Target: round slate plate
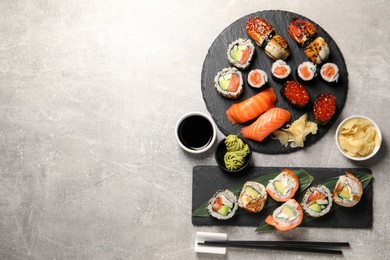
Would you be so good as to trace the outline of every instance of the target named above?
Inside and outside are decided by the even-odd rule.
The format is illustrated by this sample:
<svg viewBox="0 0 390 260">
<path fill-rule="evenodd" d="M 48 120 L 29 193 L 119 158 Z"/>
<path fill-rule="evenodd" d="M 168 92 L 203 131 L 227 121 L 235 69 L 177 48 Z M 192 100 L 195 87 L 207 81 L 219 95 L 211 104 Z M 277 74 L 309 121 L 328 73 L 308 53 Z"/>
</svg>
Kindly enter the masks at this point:
<svg viewBox="0 0 390 260">
<path fill-rule="evenodd" d="M 251 65 L 248 70 L 242 71 L 244 80 L 244 92 L 237 100 L 230 100 L 219 95 L 213 86 L 214 77 L 217 72 L 229 66 L 226 56 L 228 45 L 238 38 L 249 38 L 245 30 L 245 25 L 249 18 L 257 16 L 265 19 L 272 24 L 278 34 L 285 38 L 288 42 L 291 53 L 289 57 L 286 61 L 292 69 L 291 80 L 297 80 L 295 72 L 299 64 L 308 60 L 303 49 L 299 47 L 295 41 L 289 36 L 287 31 L 289 22 L 293 18 L 300 18 L 309 21 L 315 25 L 318 31 L 318 35 L 324 38 L 328 44 L 330 49 L 330 56 L 327 62 L 335 63 L 339 68 L 340 77 L 338 84 L 334 86 L 323 82 L 318 74 L 316 78 L 316 79 L 308 84 L 304 84 L 310 94 L 312 102 L 320 94 L 326 92 L 335 95 L 337 100 L 337 106 L 336 113 L 328 124 L 318 127 L 318 131 L 316 135 L 309 134 L 305 142 L 305 147 L 312 145 L 323 136 L 332 126 L 337 119 L 343 108 L 346 100 L 348 89 L 348 75 L 344 59 L 340 50 L 330 35 L 322 28 L 317 24 L 311 20 L 298 14 L 279 10 L 269 10 L 254 13 L 243 17 L 233 23 L 220 33 L 220 34 L 214 41 L 209 49 L 202 68 L 201 83 L 202 94 L 207 108 L 221 132 L 226 135 L 231 134 L 235 134 L 241 136 L 240 131 L 242 127 L 251 123 L 231 125 L 226 116 L 226 111 L 232 104 L 240 102 L 258 93 L 260 91 L 250 87 L 246 81 L 248 73 L 251 69 L 259 68 L 267 72 L 270 86 L 274 87 L 278 99 L 275 106 L 284 108 L 290 111 L 292 116 L 291 123 L 307 112 L 310 121 L 314 121 L 311 106 L 303 110 L 295 108 L 286 102 L 283 98 L 280 93 L 283 83 L 278 83 L 273 80 L 270 72 L 273 61 L 265 53 L 263 49 L 256 45 L 256 53 Z M 261 142 L 248 140 L 253 150 L 260 153 L 273 154 L 288 153 L 302 149 L 282 146 L 278 140 L 274 140 L 269 136 Z M 319 73 L 321 65 L 317 65 L 317 72 Z"/>
</svg>

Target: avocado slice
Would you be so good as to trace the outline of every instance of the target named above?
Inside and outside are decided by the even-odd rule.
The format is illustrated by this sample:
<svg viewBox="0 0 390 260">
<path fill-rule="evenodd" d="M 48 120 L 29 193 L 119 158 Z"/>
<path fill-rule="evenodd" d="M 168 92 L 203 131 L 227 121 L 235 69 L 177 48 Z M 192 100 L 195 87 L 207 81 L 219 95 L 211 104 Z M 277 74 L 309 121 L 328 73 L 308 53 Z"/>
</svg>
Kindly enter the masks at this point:
<svg viewBox="0 0 390 260">
<path fill-rule="evenodd" d="M 218 213 L 225 216 L 228 215 L 230 208 L 228 206 L 224 205 L 222 206 L 218 209 Z"/>
<path fill-rule="evenodd" d="M 319 213 L 320 211 L 321 213 L 321 206 L 318 204 L 316 203 L 314 203 L 310 205 L 309 204 L 308 208 L 314 211 Z"/>
<path fill-rule="evenodd" d="M 221 89 L 226 90 L 227 90 L 230 84 L 231 76 L 231 74 L 226 74 L 228 75 L 221 76 L 218 81 L 218 83 L 221 88 Z"/>
<path fill-rule="evenodd" d="M 277 192 L 281 194 L 285 194 L 284 193 L 286 189 L 286 188 L 281 181 L 275 181 L 273 184 Z"/>
<path fill-rule="evenodd" d="M 351 187 L 350 189 L 349 185 L 345 185 L 342 189 L 340 193 L 339 194 L 340 197 L 346 200 L 350 200 L 351 198 Z"/>
<path fill-rule="evenodd" d="M 288 205 L 284 205 L 283 210 L 282 208 L 282 213 L 286 215 L 290 218 L 294 218 L 296 216 L 296 212 L 289 206 Z"/>
<path fill-rule="evenodd" d="M 259 192 L 258 192 L 253 188 L 249 186 L 247 186 L 245 190 L 245 194 L 246 192 L 250 197 L 255 198 L 257 198 L 259 196 Z"/>
<path fill-rule="evenodd" d="M 236 61 L 239 61 L 241 57 L 242 52 L 240 52 L 238 46 L 236 45 L 231 49 L 230 53 L 231 57 Z"/>
</svg>

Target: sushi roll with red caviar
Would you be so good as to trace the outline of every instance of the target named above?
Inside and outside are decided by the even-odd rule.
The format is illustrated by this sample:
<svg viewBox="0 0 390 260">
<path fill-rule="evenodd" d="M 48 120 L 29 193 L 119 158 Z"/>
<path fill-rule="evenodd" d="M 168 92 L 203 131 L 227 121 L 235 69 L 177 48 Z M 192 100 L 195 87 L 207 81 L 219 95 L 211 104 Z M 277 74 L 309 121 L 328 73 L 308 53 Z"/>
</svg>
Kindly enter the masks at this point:
<svg viewBox="0 0 390 260">
<path fill-rule="evenodd" d="M 339 78 L 339 69 L 337 65 L 333 63 L 325 63 L 321 68 L 320 73 L 321 77 L 324 81 L 328 83 L 335 84 L 338 82 Z"/>
<path fill-rule="evenodd" d="M 309 61 L 307 61 L 300 64 L 297 69 L 297 77 L 300 82 L 305 83 L 312 81 L 315 78 L 317 69 L 316 66 L 316 65 Z"/>
<path fill-rule="evenodd" d="M 255 52 L 255 47 L 251 41 L 252 40 L 239 38 L 231 43 L 228 48 L 227 53 L 227 57 L 229 64 L 239 69 L 243 70 L 248 68 L 254 56 Z"/>
<path fill-rule="evenodd" d="M 223 96 L 230 99 L 237 99 L 243 92 L 243 83 L 242 74 L 237 68 L 231 67 L 233 68 L 226 68 L 222 70 L 217 73 L 214 79 L 214 86 L 218 93 Z"/>
<path fill-rule="evenodd" d="M 233 217 L 238 207 L 237 200 L 237 198 L 234 193 L 229 190 L 225 190 L 217 191 L 209 201 L 207 209 L 210 215 L 215 218 L 222 220 L 224 220 L 229 219 Z"/>
<path fill-rule="evenodd" d="M 306 214 L 312 217 L 319 217 L 323 216 L 329 212 L 332 206 L 332 194 L 326 186 L 322 185 L 317 185 L 319 186 L 312 187 L 307 190 L 302 200 L 301 205 L 303 209 Z"/>
<path fill-rule="evenodd" d="M 276 60 L 272 65 L 271 70 L 272 76 L 275 81 L 282 82 L 286 81 L 289 77 L 291 73 L 291 68 L 285 61 L 281 60 Z"/>
<path fill-rule="evenodd" d="M 254 69 L 249 72 L 247 80 L 249 85 L 254 88 L 261 88 L 268 85 L 268 77 L 266 72 L 262 70 L 258 69 Z"/>
<path fill-rule="evenodd" d="M 303 212 L 301 207 L 299 203 L 294 199 L 290 199 L 279 207 L 274 210 L 273 214 L 268 216 L 265 220 L 266 223 L 275 227 L 279 231 L 285 231 L 290 230 L 298 226 L 302 223 L 303 219 Z"/>
</svg>

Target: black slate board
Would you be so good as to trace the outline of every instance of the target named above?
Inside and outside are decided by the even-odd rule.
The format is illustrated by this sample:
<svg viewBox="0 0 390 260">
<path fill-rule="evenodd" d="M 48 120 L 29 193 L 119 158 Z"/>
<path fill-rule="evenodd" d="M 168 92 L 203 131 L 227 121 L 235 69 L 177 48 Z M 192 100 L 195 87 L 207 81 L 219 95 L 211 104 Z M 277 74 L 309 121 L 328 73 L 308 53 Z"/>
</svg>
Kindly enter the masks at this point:
<svg viewBox="0 0 390 260">
<path fill-rule="evenodd" d="M 305 142 L 305 147 L 312 145 L 322 137 L 332 126 L 340 114 L 345 104 L 348 90 L 348 73 L 342 53 L 330 35 L 321 27 L 311 20 L 298 14 L 285 11 L 273 10 L 256 12 L 243 17 L 230 25 L 219 34 L 210 47 L 207 54 L 203 65 L 201 79 L 201 87 L 203 98 L 207 108 L 219 129 L 224 135 L 233 134 L 240 135 L 241 128 L 249 123 L 234 126 L 230 124 L 225 113 L 232 104 L 240 102 L 258 93 L 258 91 L 250 87 L 246 82 L 247 74 L 251 69 L 258 68 L 267 72 L 269 80 L 269 85 L 273 86 L 278 96 L 275 106 L 284 108 L 290 111 L 292 115 L 291 123 L 305 113 L 308 113 L 309 120 L 313 121 L 311 106 L 304 110 L 297 109 L 288 104 L 282 97 L 280 93 L 283 84 L 275 82 L 272 78 L 270 73 L 273 60 L 268 57 L 260 47 L 256 46 L 256 55 L 248 71 L 243 71 L 244 85 L 244 93 L 236 100 L 230 100 L 219 95 L 213 86 L 214 77 L 217 72 L 224 68 L 229 67 L 226 56 L 228 45 L 239 37 L 245 38 L 249 38 L 245 30 L 245 25 L 248 19 L 256 16 L 264 18 L 271 23 L 279 34 L 287 40 L 290 48 L 291 54 L 286 61 L 290 66 L 292 70 L 292 80 L 296 80 L 295 72 L 299 64 L 308 60 L 302 48 L 298 47 L 297 43 L 288 35 L 287 29 L 291 18 L 299 18 L 307 20 L 311 22 L 316 26 L 319 36 L 322 36 L 327 42 L 331 52 L 328 62 L 332 62 L 338 65 L 340 73 L 340 78 L 338 86 L 332 86 L 324 83 L 318 75 L 314 81 L 309 84 L 304 84 L 310 93 L 312 101 L 320 94 L 324 92 L 330 93 L 336 96 L 337 100 L 337 108 L 336 113 L 329 123 L 324 126 L 320 126 L 317 134 L 308 136 Z M 254 151 L 262 153 L 273 154 L 287 153 L 299 150 L 300 148 L 283 147 L 277 139 L 276 141 L 268 137 L 262 142 L 248 141 Z M 318 74 L 321 66 L 317 66 Z"/>
<path fill-rule="evenodd" d="M 236 176 L 228 175 L 221 169 L 217 166 L 197 166 L 193 168 L 192 210 L 192 213 L 205 202 L 209 200 L 217 190 L 228 188 L 260 176 L 281 171 L 286 167 L 251 167 L 244 175 Z M 345 228 L 356 228 L 367 229 L 372 227 L 373 217 L 373 189 L 372 180 L 365 189 L 361 200 L 357 205 L 351 208 L 340 208 L 322 217 L 309 222 L 303 223 L 301 227 Z M 250 226 L 257 227 L 277 207 L 270 207 L 256 214 L 249 213 L 237 215 L 228 220 L 220 221 L 211 217 L 196 217 L 192 216 L 192 224 L 198 226 Z M 355 171 L 371 174 L 371 170 L 367 168 L 300 168 L 288 167 L 290 169 L 304 169 L 314 177 L 311 187 L 324 180 L 344 174 L 347 169 L 353 173 Z"/>
</svg>

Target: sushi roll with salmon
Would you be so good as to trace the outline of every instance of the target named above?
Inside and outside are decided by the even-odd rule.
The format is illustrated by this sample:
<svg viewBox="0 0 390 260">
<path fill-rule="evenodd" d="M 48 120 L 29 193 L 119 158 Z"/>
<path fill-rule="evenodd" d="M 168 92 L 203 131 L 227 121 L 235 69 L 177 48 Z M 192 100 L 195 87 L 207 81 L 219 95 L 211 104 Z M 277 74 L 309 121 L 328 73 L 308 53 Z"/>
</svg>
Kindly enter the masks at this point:
<svg viewBox="0 0 390 260">
<path fill-rule="evenodd" d="M 288 169 L 285 169 L 279 173 L 274 179 L 270 180 L 266 187 L 266 190 L 269 195 L 276 201 L 283 202 L 285 202 L 292 198 L 295 194 L 298 189 L 299 185 L 299 180 L 296 174 L 292 171 Z"/>
<path fill-rule="evenodd" d="M 363 186 L 361 181 L 355 176 L 352 173 L 346 172 L 345 175 L 341 175 L 338 180 L 333 191 L 333 199 L 335 203 L 341 206 L 346 207 L 352 207 L 356 205 L 360 200 L 362 196 L 363 192 Z"/>
<path fill-rule="evenodd" d="M 278 82 L 282 82 L 286 81 L 289 77 L 291 73 L 291 68 L 285 61 L 281 60 L 276 60 L 272 65 L 271 69 L 271 73 L 274 80 Z"/>
<path fill-rule="evenodd" d="M 326 63 L 321 67 L 320 74 L 322 79 L 327 83 L 333 84 L 337 84 L 337 83 L 339 79 L 339 69 L 337 65 L 333 63 Z"/>
<path fill-rule="evenodd" d="M 302 223 L 303 217 L 303 212 L 301 207 L 299 203 L 294 199 L 289 199 L 283 204 L 279 207 L 274 210 L 273 214 L 268 216 L 265 220 L 266 223 L 275 227 L 279 231 L 285 231 L 290 230 L 298 226 Z"/>
<path fill-rule="evenodd" d="M 302 200 L 301 205 L 303 209 L 306 214 L 312 217 L 319 217 L 323 216 L 329 212 L 332 206 L 332 194 L 328 188 L 326 186 L 322 185 L 317 185 L 319 186 L 312 187 L 307 190 Z"/>
<path fill-rule="evenodd" d="M 228 47 L 227 53 L 227 57 L 229 64 L 239 69 L 243 70 L 248 68 L 254 56 L 255 52 L 255 47 L 251 41 L 252 40 L 239 38 L 231 43 Z"/>
<path fill-rule="evenodd" d="M 249 72 L 247 80 L 249 85 L 254 88 L 255 88 L 259 89 L 268 85 L 268 77 L 266 72 L 262 70 L 258 69 L 254 69 Z"/>
<path fill-rule="evenodd" d="M 236 99 L 242 94 L 244 89 L 243 87 L 243 83 L 242 74 L 237 68 L 232 67 L 230 68 L 225 68 L 220 71 L 215 75 L 214 82 L 214 86 L 218 93 L 223 96 L 230 99 Z"/>
<path fill-rule="evenodd" d="M 300 64 L 297 69 L 297 77 L 300 82 L 305 83 L 312 81 L 315 78 L 317 69 L 315 64 L 309 61 L 307 61 Z"/>
<path fill-rule="evenodd" d="M 217 191 L 209 201 L 207 209 L 210 215 L 215 218 L 222 220 L 224 220 L 229 219 L 233 217 L 238 207 L 237 200 L 237 198 L 234 193 L 229 190 L 225 190 Z"/>
<path fill-rule="evenodd" d="M 256 213 L 261 211 L 263 208 L 265 204 L 267 197 L 267 193 L 264 186 L 260 183 L 251 181 L 247 181 L 243 186 L 238 199 L 238 206 L 250 212 Z"/>
</svg>

